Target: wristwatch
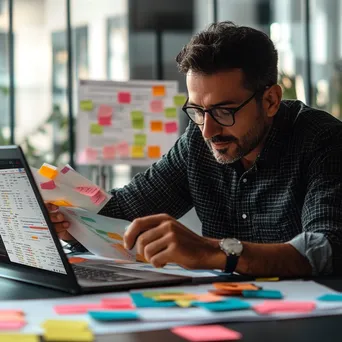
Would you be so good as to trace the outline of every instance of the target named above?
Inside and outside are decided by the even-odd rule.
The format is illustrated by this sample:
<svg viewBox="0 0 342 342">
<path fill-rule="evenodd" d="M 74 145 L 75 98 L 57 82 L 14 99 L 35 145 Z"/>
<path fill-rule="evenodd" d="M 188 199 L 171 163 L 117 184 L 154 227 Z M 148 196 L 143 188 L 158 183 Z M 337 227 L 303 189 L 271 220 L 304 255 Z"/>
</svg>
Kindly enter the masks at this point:
<svg viewBox="0 0 342 342">
<path fill-rule="evenodd" d="M 226 238 L 219 241 L 219 245 L 221 249 L 227 256 L 226 263 L 224 271 L 226 273 L 232 273 L 235 271 L 239 258 L 243 251 L 243 247 L 242 242 L 234 238 Z"/>
</svg>

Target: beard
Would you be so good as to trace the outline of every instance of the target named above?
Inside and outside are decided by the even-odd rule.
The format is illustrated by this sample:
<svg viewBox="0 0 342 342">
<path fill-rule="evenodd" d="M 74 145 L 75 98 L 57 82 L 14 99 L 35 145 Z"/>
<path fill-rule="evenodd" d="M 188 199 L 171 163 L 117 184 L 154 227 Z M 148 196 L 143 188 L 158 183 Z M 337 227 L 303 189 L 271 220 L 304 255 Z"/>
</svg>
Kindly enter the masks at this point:
<svg viewBox="0 0 342 342">
<path fill-rule="evenodd" d="M 265 119 L 265 117 L 260 110 L 260 114 L 257 119 L 254 125 L 248 130 L 246 134 L 239 139 L 233 136 L 223 136 L 219 135 L 209 139 L 204 140 L 217 161 L 221 164 L 231 164 L 239 160 L 251 152 L 258 147 L 268 133 L 271 125 Z M 223 142 L 229 143 L 229 146 L 221 149 L 213 149 L 211 143 L 218 143 Z M 235 144 L 235 148 L 233 151 L 232 148 Z"/>
</svg>

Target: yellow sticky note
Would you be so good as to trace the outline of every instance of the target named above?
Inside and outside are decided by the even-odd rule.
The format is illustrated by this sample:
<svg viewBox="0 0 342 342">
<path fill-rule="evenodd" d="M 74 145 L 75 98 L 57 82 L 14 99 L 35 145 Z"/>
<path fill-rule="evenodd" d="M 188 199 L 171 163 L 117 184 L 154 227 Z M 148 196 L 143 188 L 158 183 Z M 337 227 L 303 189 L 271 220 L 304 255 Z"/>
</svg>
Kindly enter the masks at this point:
<svg viewBox="0 0 342 342">
<path fill-rule="evenodd" d="M 94 107 L 93 104 L 92 100 L 84 100 L 80 101 L 80 109 L 83 111 L 92 111 Z"/>
<path fill-rule="evenodd" d="M 173 101 L 175 106 L 183 106 L 186 101 L 186 96 L 182 94 L 178 94 L 173 97 Z"/>
<path fill-rule="evenodd" d="M 65 200 L 60 199 L 62 200 L 57 200 L 49 202 L 57 206 L 62 207 L 72 207 L 73 205 L 67 201 Z"/>
<path fill-rule="evenodd" d="M 148 146 L 148 157 L 150 158 L 157 159 L 155 158 L 160 158 L 161 156 L 161 150 L 160 146 Z"/>
<path fill-rule="evenodd" d="M 92 123 L 90 126 L 90 133 L 93 135 L 102 135 L 104 131 L 103 126 L 96 123 Z"/>
<path fill-rule="evenodd" d="M 144 158 L 145 155 L 144 150 L 144 146 L 133 145 L 131 149 L 131 154 L 132 158 Z"/>
<path fill-rule="evenodd" d="M 173 295 L 175 294 L 179 295 L 180 294 L 184 294 L 184 292 L 175 290 L 173 291 L 145 291 L 143 292 L 143 296 L 149 298 L 153 298 L 160 295 L 165 294 Z"/>
<path fill-rule="evenodd" d="M 123 241 L 123 240 L 122 236 L 116 233 L 107 232 L 109 233 L 107 233 L 108 237 L 109 237 L 116 240 Z"/>
<path fill-rule="evenodd" d="M 176 118 L 177 116 L 177 108 L 173 107 L 167 107 L 169 108 L 165 108 L 165 116 L 168 118 Z"/>
<path fill-rule="evenodd" d="M 191 305 L 192 301 L 184 300 L 176 300 L 175 303 L 180 307 L 186 308 L 191 307 L 192 303 Z"/>
<path fill-rule="evenodd" d="M 80 331 L 84 331 L 88 329 L 89 325 L 87 321 L 66 320 L 50 319 L 45 321 L 41 324 L 42 328 L 47 329 L 45 330 L 64 329 L 71 329 Z"/>
<path fill-rule="evenodd" d="M 154 300 L 159 301 L 170 301 L 183 300 L 187 300 L 187 301 L 191 300 L 195 300 L 198 298 L 195 296 L 197 295 L 184 293 L 185 294 L 164 294 L 158 295 L 153 297 Z"/>
<path fill-rule="evenodd" d="M 152 132 L 163 131 L 163 122 L 161 121 L 151 121 L 150 124 L 150 128 Z"/>
<path fill-rule="evenodd" d="M 166 92 L 165 86 L 161 85 L 157 85 L 152 87 L 152 92 L 153 96 L 165 96 Z"/>
<path fill-rule="evenodd" d="M 49 341 L 70 342 L 91 342 L 94 340 L 94 336 L 92 332 L 90 331 L 67 330 L 61 329 L 57 329 L 59 330 L 48 330 L 44 332 L 44 341 Z"/>
<path fill-rule="evenodd" d="M 279 281 L 279 277 L 270 277 L 268 278 L 256 278 L 256 281 L 262 282 L 266 282 Z"/>
<path fill-rule="evenodd" d="M 143 146 L 146 145 L 147 138 L 146 134 L 135 134 L 134 137 L 134 145 L 139 145 Z"/>
<path fill-rule="evenodd" d="M 45 177 L 50 179 L 54 179 L 58 174 L 57 168 L 53 166 L 46 163 L 44 163 L 38 171 L 39 173 L 40 174 Z"/>
<path fill-rule="evenodd" d="M 0 341 L 3 342 L 39 342 L 40 340 L 40 336 L 32 334 L 28 334 L 10 333 L 0 333 Z"/>
</svg>

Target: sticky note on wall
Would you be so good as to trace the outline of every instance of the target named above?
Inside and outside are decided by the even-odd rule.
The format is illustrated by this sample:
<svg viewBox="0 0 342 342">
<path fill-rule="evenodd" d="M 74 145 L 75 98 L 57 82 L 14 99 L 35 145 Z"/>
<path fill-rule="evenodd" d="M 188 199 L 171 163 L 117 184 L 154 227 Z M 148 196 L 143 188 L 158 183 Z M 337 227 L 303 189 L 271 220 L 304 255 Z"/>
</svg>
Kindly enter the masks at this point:
<svg viewBox="0 0 342 342">
<path fill-rule="evenodd" d="M 118 103 L 123 104 L 130 104 L 131 102 L 131 93 L 129 92 L 119 92 L 117 96 L 117 99 Z"/>
<path fill-rule="evenodd" d="M 169 122 L 165 123 L 165 132 L 168 133 L 174 133 L 178 131 L 178 123 L 176 122 Z"/>
<path fill-rule="evenodd" d="M 115 146 L 113 145 L 106 145 L 105 147 L 104 145 L 102 152 L 104 160 L 105 159 L 114 159 L 115 157 Z"/>
<path fill-rule="evenodd" d="M 161 156 L 161 150 L 160 146 L 148 146 L 148 157 L 154 159 L 160 158 Z"/>
<path fill-rule="evenodd" d="M 162 100 L 152 100 L 150 103 L 150 111 L 153 113 L 162 113 L 164 110 L 164 104 Z"/>
<path fill-rule="evenodd" d="M 85 149 L 84 154 L 86 161 L 96 161 L 98 156 L 98 151 L 92 148 L 89 147 Z"/>
<path fill-rule="evenodd" d="M 83 100 L 81 101 L 80 102 L 80 109 L 83 111 L 92 111 L 94 107 L 93 104 L 94 103 L 90 100 Z"/>
<path fill-rule="evenodd" d="M 163 131 L 163 122 L 161 121 L 151 121 L 150 124 L 150 128 L 152 132 L 158 132 Z"/>
<path fill-rule="evenodd" d="M 97 123 L 92 123 L 90 126 L 90 133 L 93 135 L 102 135 L 103 133 L 103 127 Z"/>
<path fill-rule="evenodd" d="M 130 149 L 128 143 L 126 142 L 122 142 L 116 145 L 117 154 L 122 158 L 126 158 L 128 157 L 130 153 Z"/>
<path fill-rule="evenodd" d="M 173 101 L 175 106 L 183 106 L 186 101 L 186 96 L 182 94 L 178 94 L 173 97 Z"/>
<path fill-rule="evenodd" d="M 145 146 L 146 144 L 147 139 L 146 134 L 135 134 L 134 137 L 134 145 L 138 145 Z"/>
<path fill-rule="evenodd" d="M 132 127 L 135 129 L 144 129 L 144 119 L 143 112 L 141 111 L 132 111 L 131 113 Z"/>
<path fill-rule="evenodd" d="M 144 153 L 144 146 L 141 146 L 133 145 L 131 149 L 131 157 L 134 158 L 144 158 L 145 154 Z"/>
<path fill-rule="evenodd" d="M 157 85 L 152 87 L 152 95 L 155 96 L 164 96 L 166 95 L 166 91 L 165 86 L 161 85 Z"/>
<path fill-rule="evenodd" d="M 98 118 L 98 124 L 104 126 L 108 126 L 112 124 L 113 107 L 106 105 L 100 105 L 97 116 Z"/>
<path fill-rule="evenodd" d="M 173 107 L 167 107 L 169 108 L 165 108 L 165 117 L 170 118 L 176 118 L 177 116 L 177 108 Z"/>
</svg>

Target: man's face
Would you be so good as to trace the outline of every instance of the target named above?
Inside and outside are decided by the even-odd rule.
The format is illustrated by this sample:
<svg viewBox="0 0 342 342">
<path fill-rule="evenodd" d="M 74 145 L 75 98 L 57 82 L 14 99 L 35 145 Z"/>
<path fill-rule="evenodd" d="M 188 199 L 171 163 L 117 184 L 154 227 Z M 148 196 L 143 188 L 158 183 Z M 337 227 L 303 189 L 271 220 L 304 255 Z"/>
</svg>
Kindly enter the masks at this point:
<svg viewBox="0 0 342 342">
<path fill-rule="evenodd" d="M 202 132 L 202 135 L 217 161 L 222 164 L 230 164 L 248 155 L 258 147 L 266 136 L 272 121 L 253 97 L 253 99 L 235 114 L 235 124 L 229 127 L 223 126 L 218 123 L 206 112 L 204 119 L 204 124 L 199 126 Z M 236 108 L 253 95 L 253 92 L 243 87 L 243 73 L 241 69 L 232 69 L 234 70 L 220 72 L 212 75 L 203 75 L 189 71 L 186 78 L 189 95 L 189 105 L 200 107 L 204 109 L 209 109 L 219 103 L 226 102 L 230 103 L 219 107 L 230 108 Z"/>
</svg>

